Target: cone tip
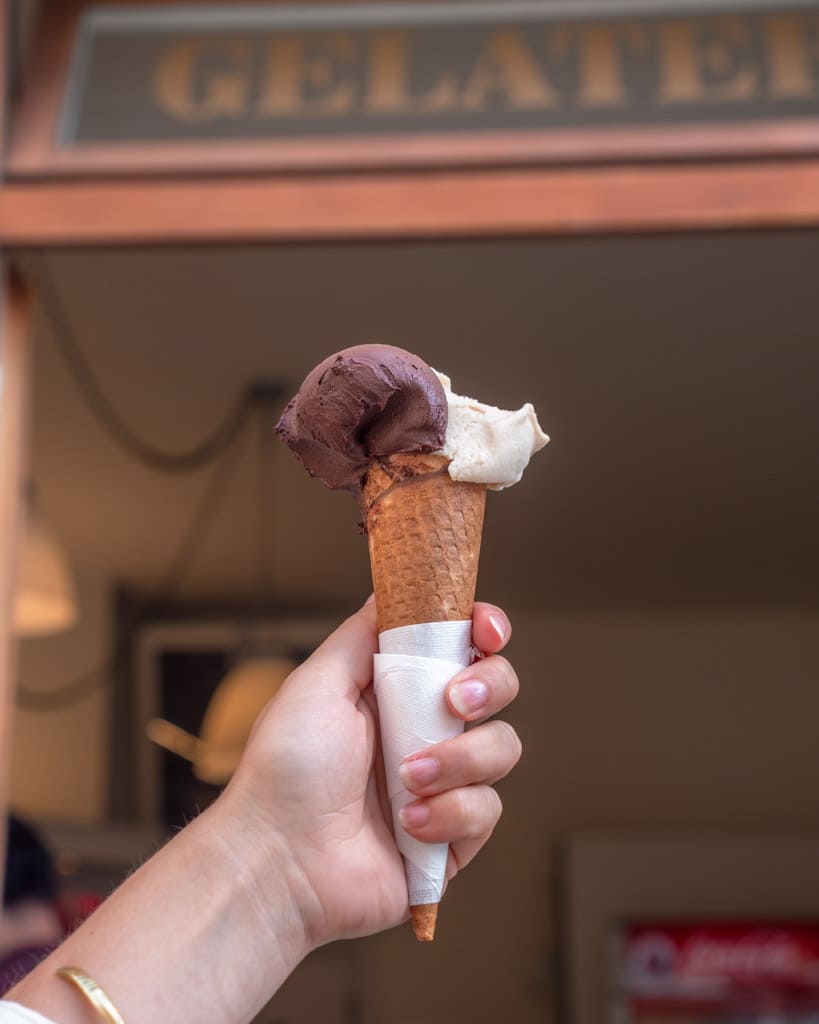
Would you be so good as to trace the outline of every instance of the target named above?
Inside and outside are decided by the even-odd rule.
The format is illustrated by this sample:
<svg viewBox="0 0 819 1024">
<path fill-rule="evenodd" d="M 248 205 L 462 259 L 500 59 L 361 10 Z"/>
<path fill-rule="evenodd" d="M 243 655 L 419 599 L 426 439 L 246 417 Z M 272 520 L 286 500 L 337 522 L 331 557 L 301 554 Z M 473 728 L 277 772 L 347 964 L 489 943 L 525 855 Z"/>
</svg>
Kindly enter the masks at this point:
<svg viewBox="0 0 819 1024">
<path fill-rule="evenodd" d="M 414 935 L 420 942 L 432 942 L 434 939 L 438 908 L 438 903 L 416 905 L 410 908 Z"/>
</svg>

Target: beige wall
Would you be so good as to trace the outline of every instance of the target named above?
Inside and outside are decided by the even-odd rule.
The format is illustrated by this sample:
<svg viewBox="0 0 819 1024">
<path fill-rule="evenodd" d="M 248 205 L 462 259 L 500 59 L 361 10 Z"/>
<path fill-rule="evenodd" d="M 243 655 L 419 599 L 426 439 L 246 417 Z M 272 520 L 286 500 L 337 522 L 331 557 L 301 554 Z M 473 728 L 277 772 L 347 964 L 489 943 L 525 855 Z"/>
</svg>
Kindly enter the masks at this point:
<svg viewBox="0 0 819 1024">
<path fill-rule="evenodd" d="M 35 819 L 90 824 L 102 821 L 106 810 L 110 695 L 108 688 L 101 688 L 71 707 L 46 712 L 16 709 L 13 722 L 11 780 L 11 807 L 21 814 Z M 57 636 L 26 640 L 20 644 L 19 679 L 23 686 L 39 690 L 59 689 L 105 660 L 108 654 L 110 629 L 108 591 L 101 577 L 84 575 L 77 578 L 80 621 L 74 629 Z"/>
</svg>

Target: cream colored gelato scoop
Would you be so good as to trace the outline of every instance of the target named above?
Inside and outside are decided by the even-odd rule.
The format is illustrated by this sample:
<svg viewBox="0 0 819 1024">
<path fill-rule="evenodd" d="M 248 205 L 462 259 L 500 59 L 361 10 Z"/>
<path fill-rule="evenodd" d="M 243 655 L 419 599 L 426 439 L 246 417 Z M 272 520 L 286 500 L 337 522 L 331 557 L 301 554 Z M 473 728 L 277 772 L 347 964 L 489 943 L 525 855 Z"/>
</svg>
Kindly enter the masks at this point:
<svg viewBox="0 0 819 1024">
<path fill-rule="evenodd" d="M 448 421 L 442 454 L 451 460 L 448 468 L 451 479 L 487 485 L 490 489 L 500 490 L 519 482 L 532 455 L 545 446 L 550 441 L 539 425 L 533 406 L 528 403 L 514 411 L 503 410 L 452 392 L 450 379 L 442 373 L 435 371 L 444 389 L 448 406 Z"/>
</svg>

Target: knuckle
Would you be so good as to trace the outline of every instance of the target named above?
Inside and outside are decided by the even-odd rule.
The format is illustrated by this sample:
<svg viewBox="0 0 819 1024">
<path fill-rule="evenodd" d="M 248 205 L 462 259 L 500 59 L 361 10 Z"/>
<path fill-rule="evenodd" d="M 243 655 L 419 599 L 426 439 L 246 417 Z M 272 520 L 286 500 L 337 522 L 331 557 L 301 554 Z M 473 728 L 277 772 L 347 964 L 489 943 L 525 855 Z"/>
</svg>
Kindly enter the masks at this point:
<svg viewBox="0 0 819 1024">
<path fill-rule="evenodd" d="M 488 786 L 474 786 L 454 791 L 452 795 L 457 809 L 454 815 L 458 820 L 458 830 L 462 838 L 477 839 L 485 839 L 491 834 L 502 813 L 502 806 L 500 798 L 494 789 Z"/>
<path fill-rule="evenodd" d="M 491 787 L 486 787 L 483 792 L 485 829 L 488 825 L 489 831 L 496 825 L 502 814 L 503 808 L 501 799 L 496 790 Z"/>
<path fill-rule="evenodd" d="M 495 780 L 511 771 L 518 762 L 522 754 L 522 743 L 515 729 L 507 722 L 495 719 L 467 732 L 458 742 L 457 768 L 453 762 L 451 774 L 453 779 L 457 778 L 461 785 Z"/>
<path fill-rule="evenodd" d="M 474 819 L 483 828 L 492 823 L 499 817 L 501 810 L 500 799 L 494 789 L 489 786 L 475 787 L 473 792 L 474 802 L 472 810 Z"/>
<path fill-rule="evenodd" d="M 517 732 L 512 725 L 504 721 L 498 721 L 495 723 L 503 739 L 504 745 L 511 761 L 510 768 L 517 764 L 522 755 L 523 749 L 523 745 Z"/>
<path fill-rule="evenodd" d="M 487 785 L 482 787 L 479 797 L 476 792 L 477 806 L 474 811 L 471 823 L 471 830 L 472 838 L 476 839 L 490 835 L 492 830 L 498 823 L 505 808 L 498 794 Z"/>
<path fill-rule="evenodd" d="M 486 667 L 490 673 L 489 683 L 500 698 L 506 703 L 514 699 L 519 691 L 519 681 L 517 675 L 510 662 L 504 656 L 496 655 L 491 660 L 491 664 Z"/>
<path fill-rule="evenodd" d="M 469 740 L 465 745 L 464 757 L 462 765 L 462 771 L 465 777 L 472 781 L 480 780 L 485 775 L 488 751 L 485 731 L 477 729 L 466 734 Z"/>
<path fill-rule="evenodd" d="M 466 789 L 458 789 L 453 792 L 453 796 L 455 805 L 455 814 L 460 823 L 464 825 L 469 822 L 473 815 L 473 808 L 469 796 L 469 791 Z"/>
</svg>

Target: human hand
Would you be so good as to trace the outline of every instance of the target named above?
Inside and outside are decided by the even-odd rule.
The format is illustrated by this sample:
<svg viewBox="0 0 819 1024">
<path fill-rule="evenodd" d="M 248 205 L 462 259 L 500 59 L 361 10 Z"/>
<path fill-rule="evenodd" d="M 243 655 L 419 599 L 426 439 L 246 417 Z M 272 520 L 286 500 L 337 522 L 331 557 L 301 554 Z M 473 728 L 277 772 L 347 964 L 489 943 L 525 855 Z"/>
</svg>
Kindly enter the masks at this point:
<svg viewBox="0 0 819 1024">
<path fill-rule="evenodd" d="M 394 842 L 378 743 L 378 722 L 372 688 L 372 662 L 377 643 L 374 605 L 370 602 L 340 627 L 287 681 L 258 719 L 237 772 L 223 795 L 125 881 L 80 928 L 12 990 L 10 997 L 52 1019 L 72 1024 L 87 1020 L 88 1006 L 54 973 L 58 967 L 77 962 L 101 984 L 128 1021 L 213 1024 L 251 1020 L 310 949 L 333 939 L 369 933 L 399 923 L 408 913 L 403 863 Z M 419 819 L 406 825 L 420 840 L 450 843 L 449 877 L 470 860 L 488 838 L 500 815 L 500 802 L 491 786 L 511 769 L 520 755 L 520 743 L 511 727 L 493 720 L 408 758 L 403 767 L 405 785 L 419 798 L 406 808 Z M 478 604 L 473 617 L 474 642 L 490 656 L 457 674 L 446 693 L 452 711 L 473 723 L 503 708 L 517 694 L 517 676 L 500 655 L 511 630 L 505 615 L 494 606 Z"/>
<path fill-rule="evenodd" d="M 278 851 L 270 870 L 281 870 L 281 850 L 291 863 L 296 906 L 303 919 L 308 946 L 316 946 L 333 939 L 367 934 L 396 925 L 408 915 L 404 865 L 394 841 L 379 745 L 377 712 L 372 684 L 372 661 L 378 645 L 373 599 L 341 625 L 304 664 L 294 671 L 257 721 L 237 773 L 222 798 L 245 825 L 249 817 L 255 824 L 256 835 Z M 511 726 L 498 720 L 479 724 L 462 735 L 411 755 L 401 768 L 403 783 L 418 798 L 405 809 L 404 827 L 421 841 L 450 843 L 448 880 L 470 861 L 486 842 L 500 817 L 501 803 L 492 785 L 507 774 L 520 758 L 521 743 Z M 453 713 L 467 722 L 475 722 L 504 708 L 517 694 L 518 680 L 507 660 L 499 656 L 512 631 L 506 615 L 493 605 L 477 603 L 473 615 L 473 641 L 488 656 L 460 672 L 447 687 L 447 700 Z"/>
</svg>

